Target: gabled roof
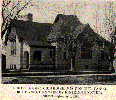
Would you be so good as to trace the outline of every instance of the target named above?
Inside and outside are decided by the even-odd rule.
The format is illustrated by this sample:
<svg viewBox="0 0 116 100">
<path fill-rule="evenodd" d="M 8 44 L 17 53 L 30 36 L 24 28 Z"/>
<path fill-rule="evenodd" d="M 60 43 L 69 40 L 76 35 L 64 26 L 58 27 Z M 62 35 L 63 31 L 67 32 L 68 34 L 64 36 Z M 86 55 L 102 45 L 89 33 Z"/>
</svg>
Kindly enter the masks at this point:
<svg viewBox="0 0 116 100">
<path fill-rule="evenodd" d="M 76 15 L 70 15 L 58 14 L 55 19 L 54 23 L 57 23 L 61 17 L 61 19 L 62 19 L 64 23 L 67 23 L 68 21 L 69 25 L 71 25 L 75 26 L 82 25 L 82 24 L 79 20 Z"/>
<path fill-rule="evenodd" d="M 46 42 L 47 41 L 47 37 L 52 27 L 52 24 L 50 23 L 40 23 L 27 21 L 19 20 L 15 20 L 12 25 L 12 27 L 15 27 L 16 31 L 16 33 L 19 39 L 22 39 L 30 41 L 30 40 L 35 41 L 42 41 Z M 8 36 L 9 32 L 6 36 L 6 40 L 8 40 Z"/>
<path fill-rule="evenodd" d="M 89 38 L 91 42 L 92 41 L 96 41 L 101 45 L 103 45 L 103 41 L 106 46 L 106 43 L 109 47 L 110 43 L 110 42 L 95 32 L 94 31 L 90 26 L 89 24 L 86 24 L 86 27 L 84 27 L 83 32 L 80 33 L 78 37 L 82 39 L 80 40 L 84 40 L 82 38 L 86 37 L 85 36 Z"/>
<path fill-rule="evenodd" d="M 61 34 L 59 36 L 63 37 L 67 37 L 71 35 L 69 35 L 69 30 L 71 32 L 73 30 L 78 26 L 82 26 L 80 25 L 84 26 L 83 25 L 79 20 L 76 15 L 70 15 L 58 14 L 55 19 L 55 21 L 54 21 L 52 30 L 49 35 L 48 40 L 49 41 L 53 41 L 51 40 L 55 41 L 56 37 L 58 37 L 58 34 Z"/>
<path fill-rule="evenodd" d="M 48 23 L 40 23 L 34 22 L 24 21 L 18 20 L 14 22 L 14 26 L 15 25 L 17 30 L 17 34 L 19 38 L 22 38 L 26 40 L 43 40 L 46 35 L 48 35 L 51 29 L 52 24 Z"/>
</svg>

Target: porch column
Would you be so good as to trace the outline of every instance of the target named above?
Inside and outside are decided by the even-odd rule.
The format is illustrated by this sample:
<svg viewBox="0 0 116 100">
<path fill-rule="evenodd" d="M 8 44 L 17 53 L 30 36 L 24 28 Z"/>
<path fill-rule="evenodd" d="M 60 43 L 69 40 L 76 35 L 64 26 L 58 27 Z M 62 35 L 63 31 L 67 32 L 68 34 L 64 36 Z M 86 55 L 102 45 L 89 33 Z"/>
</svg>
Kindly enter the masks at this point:
<svg viewBox="0 0 116 100">
<path fill-rule="evenodd" d="M 22 38 L 19 40 L 20 44 L 20 69 L 23 69 L 23 39 Z"/>
<path fill-rule="evenodd" d="M 55 52 L 55 65 L 57 69 L 57 60 L 58 56 L 57 58 L 58 46 L 56 45 L 58 45 L 56 41 L 55 43 L 51 43 L 51 45 L 56 46 L 55 50 L 54 54 Z"/>
<path fill-rule="evenodd" d="M 56 55 L 55 60 L 56 62 L 55 63 L 57 68 L 58 55 L 58 49 L 56 45 L 56 49 L 55 53 Z"/>
</svg>

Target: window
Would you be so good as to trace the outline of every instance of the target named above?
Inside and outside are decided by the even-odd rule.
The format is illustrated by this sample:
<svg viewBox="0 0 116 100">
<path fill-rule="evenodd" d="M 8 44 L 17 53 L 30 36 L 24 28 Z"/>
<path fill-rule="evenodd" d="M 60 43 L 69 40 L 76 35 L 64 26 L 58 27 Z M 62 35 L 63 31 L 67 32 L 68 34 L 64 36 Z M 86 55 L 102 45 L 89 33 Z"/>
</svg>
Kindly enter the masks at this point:
<svg viewBox="0 0 116 100">
<path fill-rule="evenodd" d="M 64 59 L 66 59 L 66 52 L 64 52 Z"/>
<path fill-rule="evenodd" d="M 11 44 L 11 55 L 16 55 L 16 41 L 12 41 Z"/>
<path fill-rule="evenodd" d="M 8 69 L 11 69 L 11 65 L 10 63 L 10 68 Z"/>
<path fill-rule="evenodd" d="M 81 46 L 81 59 L 92 59 L 92 48 L 91 50 L 92 45 L 89 43 L 86 42 L 82 44 L 84 45 Z"/>
<path fill-rule="evenodd" d="M 34 60 L 41 61 L 41 57 L 42 59 L 41 55 L 41 51 L 34 51 L 34 57 L 33 55 Z"/>
<path fill-rule="evenodd" d="M 10 64 L 10 69 L 13 69 L 13 64 Z"/>
<path fill-rule="evenodd" d="M 16 64 L 10 64 L 10 69 L 16 69 Z"/>
<path fill-rule="evenodd" d="M 16 65 L 14 65 L 14 69 L 16 69 Z"/>
<path fill-rule="evenodd" d="M 104 60 L 105 54 L 103 50 L 101 50 L 101 59 Z"/>
<path fill-rule="evenodd" d="M 52 58 L 52 54 L 53 55 L 51 50 L 50 53 L 50 58 Z"/>
</svg>

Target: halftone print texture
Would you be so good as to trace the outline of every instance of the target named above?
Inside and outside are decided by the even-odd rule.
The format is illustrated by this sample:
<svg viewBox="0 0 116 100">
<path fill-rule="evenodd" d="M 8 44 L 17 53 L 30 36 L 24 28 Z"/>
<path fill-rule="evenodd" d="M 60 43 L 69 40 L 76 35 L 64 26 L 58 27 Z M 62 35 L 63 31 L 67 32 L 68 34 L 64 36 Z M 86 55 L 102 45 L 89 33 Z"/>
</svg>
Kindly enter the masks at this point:
<svg viewBox="0 0 116 100">
<path fill-rule="evenodd" d="M 24 1 L 17 0 L 13 0 L 9 1 L 3 0 L 2 5 L 2 23 L 1 28 L 2 50 L 2 69 L 1 67 L 2 75 L 2 83 L 5 84 L 66 84 L 76 84 L 80 85 L 93 84 L 98 84 L 99 81 L 102 84 L 116 84 L 115 79 L 115 75 L 110 73 L 115 73 L 115 41 L 115 29 L 116 31 L 115 22 L 116 18 L 115 17 L 115 1 L 98 1 L 100 2 L 94 1 L 72 1 L 64 0 L 60 1 L 48 0 L 22 0 Z M 57 75 L 61 75 L 61 77 L 57 77 Z M 106 75 L 100 75 L 104 73 Z M 81 75 L 85 74 L 86 76 Z M 108 76 L 107 78 L 106 73 Z"/>
</svg>

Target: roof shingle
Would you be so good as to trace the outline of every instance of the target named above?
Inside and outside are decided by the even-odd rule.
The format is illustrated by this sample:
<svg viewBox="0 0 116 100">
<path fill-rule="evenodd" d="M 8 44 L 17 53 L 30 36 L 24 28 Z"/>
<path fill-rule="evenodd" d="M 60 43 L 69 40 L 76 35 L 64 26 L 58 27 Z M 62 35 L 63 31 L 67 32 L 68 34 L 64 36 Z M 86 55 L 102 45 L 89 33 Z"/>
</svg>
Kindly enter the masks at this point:
<svg viewBox="0 0 116 100">
<path fill-rule="evenodd" d="M 17 32 L 17 34 L 19 38 L 23 38 L 25 40 L 34 40 L 37 41 L 35 40 L 41 41 L 45 41 L 46 36 L 48 35 L 52 27 L 52 24 L 50 23 L 42 23 L 32 22 L 19 20 L 15 20 L 13 24 L 14 27 L 15 25 Z"/>
</svg>

